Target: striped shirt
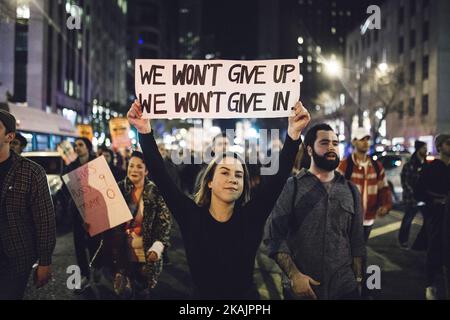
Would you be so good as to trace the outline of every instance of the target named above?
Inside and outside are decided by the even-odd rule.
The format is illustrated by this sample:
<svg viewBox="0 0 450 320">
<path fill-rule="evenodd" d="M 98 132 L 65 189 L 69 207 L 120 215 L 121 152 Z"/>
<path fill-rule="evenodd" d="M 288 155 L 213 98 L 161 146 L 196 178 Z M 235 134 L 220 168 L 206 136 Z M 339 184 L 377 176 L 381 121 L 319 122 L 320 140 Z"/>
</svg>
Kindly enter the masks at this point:
<svg viewBox="0 0 450 320">
<path fill-rule="evenodd" d="M 364 210 L 364 225 L 371 225 L 376 217 L 377 208 L 384 207 L 389 210 L 392 208 L 392 196 L 391 191 L 388 185 L 383 166 L 379 161 L 376 162 L 379 168 L 379 175 L 377 178 L 377 173 L 371 161 L 367 158 L 366 165 L 358 162 L 355 158 L 354 154 L 352 154 L 352 159 L 354 164 L 350 180 L 356 185 L 360 192 L 362 197 L 362 203 Z M 338 168 L 339 172 L 344 175 L 346 171 L 348 163 L 348 159 L 342 160 Z"/>
</svg>

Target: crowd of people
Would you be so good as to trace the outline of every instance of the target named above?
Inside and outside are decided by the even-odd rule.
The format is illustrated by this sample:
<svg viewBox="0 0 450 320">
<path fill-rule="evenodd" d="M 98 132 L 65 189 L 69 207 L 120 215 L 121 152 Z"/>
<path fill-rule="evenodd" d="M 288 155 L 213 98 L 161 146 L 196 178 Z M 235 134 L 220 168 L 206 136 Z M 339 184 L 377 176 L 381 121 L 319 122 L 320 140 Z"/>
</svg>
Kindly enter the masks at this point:
<svg viewBox="0 0 450 320">
<path fill-rule="evenodd" d="M 67 206 L 72 218 L 75 255 L 82 277 L 75 293 L 81 293 L 102 273 L 110 274 L 115 296 L 126 299 L 151 297 L 167 258 L 173 221 L 179 225 L 193 282 L 192 299 L 259 299 L 253 276 L 255 258 L 261 242 L 281 269 L 284 299 L 351 299 L 370 298 L 370 291 L 365 284 L 367 261 L 366 246 L 376 219 L 386 216 L 393 207 L 392 195 L 383 166 L 369 155 L 371 134 L 362 127 L 352 133 L 353 154 L 340 160 L 338 136 L 328 124 L 316 124 L 304 132 L 310 121 L 310 115 L 299 101 L 289 118 L 286 139 L 272 150 L 280 164 L 275 175 L 261 176 L 260 165 L 245 164 L 247 156 L 230 151 L 231 142 L 226 134 L 219 134 L 211 142 L 212 159 L 209 163 L 174 165 L 163 143 L 157 145 L 149 119 L 142 119 L 142 108 L 136 100 L 128 112 L 128 120 L 138 131 L 141 151 L 134 150 L 126 157 L 121 157 L 106 146 L 99 146 L 95 155 L 90 139 L 81 137 L 76 139 L 73 147 L 78 157 L 64 169 L 66 174 L 102 155 L 106 160 L 132 215 L 132 220 L 92 237 L 88 234 L 89 228 L 66 190 Z M 19 155 L 27 143 L 16 131 L 16 121 L 10 113 L 0 110 L 0 284 L 0 299 L 22 299 L 32 269 L 36 286 L 44 286 L 51 277 L 51 260 L 56 240 L 54 210 L 44 171 L 40 166 Z M 424 217 L 423 228 L 413 246 L 427 250 L 425 297 L 432 300 L 438 298 L 437 283 L 442 273 L 449 294 L 450 240 L 450 134 L 439 134 L 434 140 L 439 157 L 430 163 L 426 163 L 427 145 L 419 140 L 415 144 L 416 151 L 404 166 L 401 175 L 405 211 L 398 237 L 400 249 L 409 249 L 409 237 L 412 221 L 419 211 Z"/>
</svg>

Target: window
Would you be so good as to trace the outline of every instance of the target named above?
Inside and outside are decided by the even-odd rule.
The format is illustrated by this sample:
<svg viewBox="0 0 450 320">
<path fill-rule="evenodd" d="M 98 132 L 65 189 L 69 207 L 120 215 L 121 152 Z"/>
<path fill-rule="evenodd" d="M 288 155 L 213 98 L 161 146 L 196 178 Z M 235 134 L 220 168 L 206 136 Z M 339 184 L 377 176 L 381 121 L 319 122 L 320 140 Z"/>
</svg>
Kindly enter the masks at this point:
<svg viewBox="0 0 450 320">
<path fill-rule="evenodd" d="M 404 115 L 404 105 L 403 101 L 399 103 L 398 108 L 398 117 L 399 119 L 403 119 Z"/>
<path fill-rule="evenodd" d="M 403 54 L 404 52 L 404 38 L 402 37 L 400 37 L 398 41 L 398 52 L 399 54 Z"/>
<path fill-rule="evenodd" d="M 156 50 L 148 48 L 140 48 L 139 53 L 141 59 L 147 59 L 156 58 L 158 57 L 158 53 Z"/>
<path fill-rule="evenodd" d="M 399 79 L 398 77 L 399 83 L 400 85 L 404 85 L 405 83 L 405 78 L 404 73 L 402 70 L 399 74 Z"/>
<path fill-rule="evenodd" d="M 404 21 L 404 7 L 400 7 L 398 13 L 398 23 L 399 25 L 403 25 Z"/>
<path fill-rule="evenodd" d="M 144 31 L 139 37 L 139 40 L 141 40 L 143 44 L 150 44 L 157 45 L 159 41 L 158 35 L 156 33 L 148 31 Z"/>
<path fill-rule="evenodd" d="M 416 32 L 415 30 L 411 30 L 410 33 L 410 48 L 414 48 L 416 45 Z"/>
<path fill-rule="evenodd" d="M 409 102 L 408 111 L 408 115 L 411 117 L 415 115 L 415 98 L 410 98 Z"/>
<path fill-rule="evenodd" d="M 429 56 L 424 56 L 423 59 L 422 64 L 423 80 L 428 79 L 429 75 Z"/>
<path fill-rule="evenodd" d="M 422 36 L 424 42 L 429 40 L 429 22 L 427 21 L 425 21 L 423 25 Z"/>
<path fill-rule="evenodd" d="M 410 0 L 410 15 L 412 16 L 416 14 L 416 0 Z"/>
<path fill-rule="evenodd" d="M 422 107 L 421 114 L 424 115 L 428 115 L 429 109 L 429 100 L 428 95 L 423 95 L 422 98 Z"/>
<path fill-rule="evenodd" d="M 415 74 L 416 66 L 415 62 L 411 62 L 410 65 L 410 77 L 409 81 L 411 85 L 415 84 Z"/>
</svg>

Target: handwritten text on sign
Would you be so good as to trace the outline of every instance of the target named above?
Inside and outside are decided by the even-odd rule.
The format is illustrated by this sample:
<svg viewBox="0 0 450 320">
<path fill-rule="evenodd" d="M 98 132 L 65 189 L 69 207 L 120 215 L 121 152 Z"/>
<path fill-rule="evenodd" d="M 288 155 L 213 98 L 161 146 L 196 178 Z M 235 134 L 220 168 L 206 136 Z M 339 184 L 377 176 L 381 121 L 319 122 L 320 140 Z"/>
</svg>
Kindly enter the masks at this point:
<svg viewBox="0 0 450 320">
<path fill-rule="evenodd" d="M 135 64 L 135 81 L 136 95 L 143 108 L 144 117 L 155 119 L 172 118 L 241 118 L 256 117 L 261 118 L 286 117 L 291 113 L 291 109 L 299 98 L 300 85 L 298 61 L 294 59 L 284 60 L 239 61 L 221 60 L 156 60 L 136 59 Z"/>
<path fill-rule="evenodd" d="M 93 236 L 132 219 L 131 213 L 107 163 L 103 156 L 95 159 L 63 176 L 63 180 L 67 187 L 85 223 L 89 224 L 89 235 Z"/>
</svg>

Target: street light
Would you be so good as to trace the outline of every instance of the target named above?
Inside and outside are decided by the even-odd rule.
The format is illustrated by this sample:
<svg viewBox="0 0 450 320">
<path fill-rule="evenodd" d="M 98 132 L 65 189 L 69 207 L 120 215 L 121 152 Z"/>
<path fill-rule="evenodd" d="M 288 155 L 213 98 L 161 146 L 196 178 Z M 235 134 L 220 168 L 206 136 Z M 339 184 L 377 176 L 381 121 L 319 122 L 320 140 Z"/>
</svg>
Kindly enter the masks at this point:
<svg viewBox="0 0 450 320">
<path fill-rule="evenodd" d="M 383 73 L 384 75 L 387 72 L 389 67 L 387 63 L 383 62 L 382 64 L 381 62 L 378 66 L 379 71 Z"/>
<path fill-rule="evenodd" d="M 342 73 L 342 66 L 340 62 L 336 60 L 336 59 L 333 55 L 332 58 L 330 60 L 326 60 L 324 63 L 326 73 L 331 77 L 340 77 Z"/>
</svg>

